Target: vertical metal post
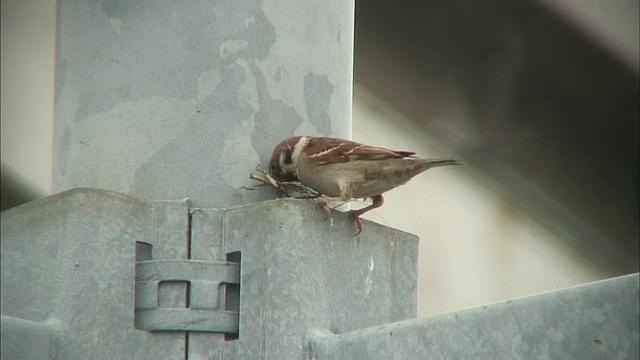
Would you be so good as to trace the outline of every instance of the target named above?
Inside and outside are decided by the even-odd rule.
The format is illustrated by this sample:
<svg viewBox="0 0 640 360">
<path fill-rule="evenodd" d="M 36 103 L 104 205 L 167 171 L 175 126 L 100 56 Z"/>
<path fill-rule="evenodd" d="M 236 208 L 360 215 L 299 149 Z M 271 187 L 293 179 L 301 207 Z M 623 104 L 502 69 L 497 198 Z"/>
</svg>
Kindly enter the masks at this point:
<svg viewBox="0 0 640 360">
<path fill-rule="evenodd" d="M 58 4 L 54 158 L 54 191 L 76 187 L 96 187 L 158 199 L 181 199 L 188 196 L 196 207 L 225 207 L 264 200 L 274 195 L 263 191 L 247 191 L 242 187 L 252 185 L 246 176 L 259 163 L 266 163 L 273 147 L 283 139 L 296 134 L 350 136 L 351 113 L 354 12 L 354 0 L 271 1 L 192 1 L 183 4 L 172 1 L 86 1 L 60 0 Z"/>
</svg>

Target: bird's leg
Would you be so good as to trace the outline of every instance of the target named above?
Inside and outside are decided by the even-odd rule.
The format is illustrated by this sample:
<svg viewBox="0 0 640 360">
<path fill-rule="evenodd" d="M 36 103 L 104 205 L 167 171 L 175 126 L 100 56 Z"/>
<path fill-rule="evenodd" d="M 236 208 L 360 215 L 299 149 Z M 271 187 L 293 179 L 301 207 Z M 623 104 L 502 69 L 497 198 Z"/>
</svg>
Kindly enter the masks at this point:
<svg viewBox="0 0 640 360">
<path fill-rule="evenodd" d="M 352 210 L 348 212 L 353 218 L 356 224 L 357 232 L 354 236 L 356 236 L 360 234 L 362 230 L 362 222 L 361 224 L 360 216 L 369 211 L 379 207 L 384 203 L 384 199 L 382 195 L 379 195 L 372 197 L 373 203 L 370 205 L 363 208 L 356 210 Z"/>
<path fill-rule="evenodd" d="M 330 226 L 333 226 L 333 220 L 331 216 L 331 212 L 332 210 L 328 205 L 328 203 L 344 201 L 348 201 L 346 200 L 341 197 L 321 197 L 316 200 L 316 203 L 326 212 L 327 216 L 328 217 L 324 220 L 329 219 L 330 221 Z"/>
</svg>

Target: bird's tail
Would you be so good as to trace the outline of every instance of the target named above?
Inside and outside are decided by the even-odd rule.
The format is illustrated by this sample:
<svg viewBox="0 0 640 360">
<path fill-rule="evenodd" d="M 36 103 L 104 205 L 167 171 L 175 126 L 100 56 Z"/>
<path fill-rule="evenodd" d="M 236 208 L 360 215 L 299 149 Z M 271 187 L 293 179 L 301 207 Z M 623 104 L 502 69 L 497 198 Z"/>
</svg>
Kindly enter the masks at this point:
<svg viewBox="0 0 640 360">
<path fill-rule="evenodd" d="M 419 159 L 419 162 L 424 169 L 423 171 L 431 168 L 443 166 L 456 165 L 462 165 L 459 161 L 451 159 Z"/>
</svg>

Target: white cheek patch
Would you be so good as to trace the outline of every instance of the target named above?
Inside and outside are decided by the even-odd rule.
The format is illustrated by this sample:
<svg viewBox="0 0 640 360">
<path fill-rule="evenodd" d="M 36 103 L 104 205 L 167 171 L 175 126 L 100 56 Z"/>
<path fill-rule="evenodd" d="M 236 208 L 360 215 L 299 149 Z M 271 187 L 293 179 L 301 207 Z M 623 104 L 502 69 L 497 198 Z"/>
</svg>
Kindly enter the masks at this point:
<svg viewBox="0 0 640 360">
<path fill-rule="evenodd" d="M 299 158 L 302 152 L 307 146 L 309 142 L 312 138 L 304 136 L 299 139 L 299 140 L 294 146 L 292 156 L 292 162 L 294 166 L 296 165 Z"/>
<path fill-rule="evenodd" d="M 280 171 L 282 170 L 283 162 L 283 156 L 282 152 L 280 152 L 278 158 L 278 164 Z"/>
</svg>

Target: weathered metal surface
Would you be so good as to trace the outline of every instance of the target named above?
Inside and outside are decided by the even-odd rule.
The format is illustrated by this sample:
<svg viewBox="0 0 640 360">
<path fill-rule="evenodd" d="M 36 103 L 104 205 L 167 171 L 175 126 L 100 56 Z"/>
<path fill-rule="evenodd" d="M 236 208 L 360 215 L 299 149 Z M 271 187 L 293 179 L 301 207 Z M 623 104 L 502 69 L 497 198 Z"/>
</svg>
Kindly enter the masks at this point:
<svg viewBox="0 0 640 360">
<path fill-rule="evenodd" d="M 314 359 L 386 359 L 615 359 L 639 359 L 639 274 L 626 276 L 542 294 L 500 302 L 480 307 L 429 318 L 422 318 L 334 335 L 327 331 L 313 333 L 308 357 Z"/>
<path fill-rule="evenodd" d="M 240 299 L 240 331 L 238 341 L 225 341 L 219 337 L 217 346 L 207 334 L 189 334 L 189 354 L 195 359 L 300 359 L 305 355 L 307 330 L 315 328 L 328 328 L 335 332 L 344 332 L 411 318 L 416 316 L 418 240 L 415 236 L 366 221 L 362 235 L 353 238 L 355 230 L 351 217 L 335 212 L 333 227 L 325 218 L 326 214 L 312 202 L 303 200 L 276 200 L 226 209 L 194 209 L 192 217 L 192 258 L 203 260 L 222 260 L 228 252 L 240 251 L 242 255 Z"/>
<path fill-rule="evenodd" d="M 152 245 L 155 259 L 185 259 L 187 254 L 187 221 L 189 208 L 187 201 L 152 201 L 137 197 L 97 189 L 76 189 L 48 197 L 1 213 L 1 291 L 2 315 L 49 326 L 56 335 L 50 346 L 50 359 L 184 359 L 185 333 L 166 333 L 156 334 L 135 329 L 133 325 L 136 241 L 143 241 Z M 166 302 L 177 306 L 184 301 L 184 291 Z M 25 343 L 11 345 L 17 350 L 29 349 L 32 345 Z"/>
<path fill-rule="evenodd" d="M 227 284 L 240 284 L 240 268 L 239 264 L 222 261 L 172 260 L 146 260 L 136 262 L 135 299 L 135 318 L 134 323 L 136 328 L 151 331 L 193 331 L 231 333 L 238 333 L 238 311 L 227 311 L 223 291 Z M 160 286 L 173 282 L 181 282 L 188 284 L 187 289 L 189 302 L 186 308 L 161 308 L 158 303 L 160 296 Z"/>
<path fill-rule="evenodd" d="M 187 353 L 191 359 L 300 358 L 306 353 L 307 328 L 328 328 L 336 332 L 350 331 L 414 317 L 416 309 L 417 237 L 366 221 L 361 236 L 353 237 L 353 221 L 346 214 L 334 213 L 334 226 L 324 219 L 325 213 L 312 202 L 304 200 L 276 200 L 226 209 L 190 209 L 188 201 L 155 201 L 103 190 L 78 189 L 61 193 L 2 213 L 1 268 L 2 315 L 43 329 L 40 338 L 47 338 L 50 358 L 79 359 L 183 359 Z M 201 326 L 189 312 L 201 308 L 216 308 L 223 313 L 239 303 L 239 336 L 236 340 L 219 333 L 149 332 L 134 327 L 136 263 L 157 268 L 140 271 L 137 281 L 150 286 L 138 296 L 138 306 L 168 311 L 154 326 L 172 325 Z M 224 291 L 207 287 L 197 290 L 202 281 L 224 281 L 235 284 L 237 267 L 233 266 L 233 274 L 217 273 L 206 268 L 216 268 L 240 255 L 240 290 Z M 19 340 L 20 328 L 3 319 L 3 352 L 16 350 L 6 355 L 30 353 L 31 344 Z M 154 296 L 150 294 L 161 290 L 161 279 L 177 285 L 191 273 L 193 282 L 189 298 L 184 287 L 176 286 Z M 41 353 L 42 347 L 34 347 L 34 352 Z"/>
<path fill-rule="evenodd" d="M 57 342 L 56 338 L 58 330 L 52 323 L 40 323 L 2 315 L 0 318 L 1 327 L 0 332 L 0 358 L 5 359 L 38 360 L 55 358 Z"/>
</svg>

